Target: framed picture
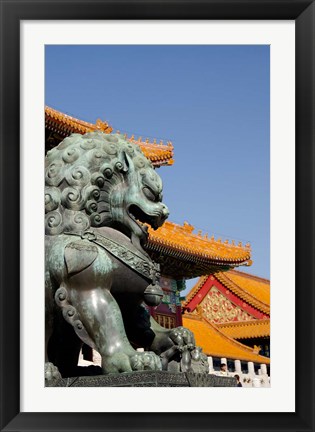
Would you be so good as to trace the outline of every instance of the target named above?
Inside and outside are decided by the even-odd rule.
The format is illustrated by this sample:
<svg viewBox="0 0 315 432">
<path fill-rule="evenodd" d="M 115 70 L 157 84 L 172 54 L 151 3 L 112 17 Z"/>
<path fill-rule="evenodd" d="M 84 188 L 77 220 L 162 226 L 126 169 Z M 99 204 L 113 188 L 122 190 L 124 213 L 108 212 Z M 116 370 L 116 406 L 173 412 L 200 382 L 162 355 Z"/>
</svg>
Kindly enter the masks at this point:
<svg viewBox="0 0 315 432">
<path fill-rule="evenodd" d="M 218 3 L 212 2 L 138 2 L 62 2 L 43 1 L 39 4 L 26 1 L 1 3 L 3 36 L 1 43 L 2 154 L 1 271 L 1 430 L 217 430 L 314 430 L 313 409 L 314 404 L 313 341 L 314 337 L 313 220 L 314 70 L 314 2 L 284 1 L 280 3 L 263 1 Z M 273 67 L 278 63 L 284 80 L 295 75 L 295 174 L 293 169 L 294 156 L 289 142 L 292 138 L 292 99 L 284 93 L 282 102 L 280 89 L 271 86 L 271 125 L 275 117 L 274 102 L 281 111 L 281 103 L 287 122 L 282 123 L 277 138 L 281 144 L 273 161 L 272 177 L 278 176 L 272 193 L 271 206 L 277 217 L 271 231 L 279 231 L 277 246 L 271 249 L 271 263 L 277 288 L 272 304 L 275 311 L 286 307 L 286 313 L 274 314 L 276 339 L 275 387 L 253 395 L 253 388 L 244 396 L 234 392 L 226 393 L 172 389 L 155 392 L 150 389 L 129 389 L 123 394 L 121 389 L 114 388 L 106 389 L 44 388 L 41 383 L 40 362 L 42 331 L 33 316 L 41 316 L 42 297 L 37 271 L 43 274 L 44 264 L 38 235 L 44 216 L 37 201 L 31 198 L 41 196 L 42 190 L 41 155 L 37 144 L 43 122 L 43 86 L 38 77 L 44 77 L 44 44 L 41 51 L 39 39 L 44 35 L 45 44 L 59 44 L 66 32 L 70 44 L 78 44 L 76 24 L 85 33 L 80 43 L 91 44 L 88 36 L 105 24 L 118 26 L 111 34 L 126 30 L 119 42 L 110 36 L 107 43 L 122 43 L 127 36 L 137 44 L 137 25 L 140 42 L 146 33 L 151 44 L 149 31 L 164 32 L 170 43 L 189 44 L 183 35 L 191 32 L 191 44 L 214 44 L 235 43 L 230 33 L 224 40 L 224 32 L 233 32 L 233 25 L 244 26 L 247 44 L 267 43 L 264 35 L 257 39 L 256 33 L 269 32 L 277 39 L 276 25 L 289 25 L 287 44 L 291 49 L 295 30 L 295 71 L 292 52 L 287 57 L 287 74 L 280 68 L 281 44 L 272 39 L 271 46 Z M 210 25 L 216 25 L 217 38 L 207 39 Z M 295 276 L 295 322 L 292 285 Z M 31 145 L 29 132 L 33 127 L 34 141 Z M 292 206 L 284 207 L 290 200 L 290 187 L 292 191 Z M 42 88 L 29 97 L 36 85 Z M 295 199 L 295 233 L 293 227 Z M 286 115 L 285 104 L 291 106 Z M 272 82 L 280 84 L 279 77 Z M 24 289 L 26 276 L 28 289 Z M 295 394 L 287 394 L 295 388 Z M 28 32 L 29 24 L 34 27 Z"/>
</svg>

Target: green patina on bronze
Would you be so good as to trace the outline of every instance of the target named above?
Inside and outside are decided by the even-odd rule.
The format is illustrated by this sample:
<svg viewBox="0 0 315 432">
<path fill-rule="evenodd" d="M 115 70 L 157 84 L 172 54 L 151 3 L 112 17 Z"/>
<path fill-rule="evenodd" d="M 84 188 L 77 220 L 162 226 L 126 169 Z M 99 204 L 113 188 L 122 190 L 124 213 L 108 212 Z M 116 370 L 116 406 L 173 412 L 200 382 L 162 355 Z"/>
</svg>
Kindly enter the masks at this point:
<svg viewBox="0 0 315 432">
<path fill-rule="evenodd" d="M 58 369 L 64 377 L 77 375 L 77 359 L 83 341 L 101 353 L 103 373 L 113 373 L 149 370 L 167 369 L 190 371 L 195 344 L 193 334 L 182 327 L 171 330 L 159 326 L 146 311 L 144 304 L 156 306 L 161 300 L 163 293 L 158 283 L 159 270 L 141 246 L 147 241 L 147 224 L 156 229 L 162 225 L 168 216 L 168 209 L 162 202 L 162 181 L 138 146 L 127 141 L 120 134 L 108 135 L 97 131 L 84 135 L 74 134 L 67 138 L 47 154 L 45 180 L 46 284 L 46 377 L 48 381 L 59 375 Z M 145 352 L 136 352 L 134 347 L 143 347 Z"/>
</svg>

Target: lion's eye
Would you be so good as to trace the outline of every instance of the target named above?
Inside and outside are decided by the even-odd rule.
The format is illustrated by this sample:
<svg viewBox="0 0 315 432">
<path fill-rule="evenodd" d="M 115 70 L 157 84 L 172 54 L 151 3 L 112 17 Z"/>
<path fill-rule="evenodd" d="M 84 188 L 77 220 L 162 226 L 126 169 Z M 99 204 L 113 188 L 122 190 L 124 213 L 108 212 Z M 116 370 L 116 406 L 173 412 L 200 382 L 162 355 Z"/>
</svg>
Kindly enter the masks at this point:
<svg viewBox="0 0 315 432">
<path fill-rule="evenodd" d="M 156 197 L 152 191 L 147 187 L 144 187 L 143 190 L 144 193 L 147 198 L 152 201 L 156 201 Z"/>
</svg>

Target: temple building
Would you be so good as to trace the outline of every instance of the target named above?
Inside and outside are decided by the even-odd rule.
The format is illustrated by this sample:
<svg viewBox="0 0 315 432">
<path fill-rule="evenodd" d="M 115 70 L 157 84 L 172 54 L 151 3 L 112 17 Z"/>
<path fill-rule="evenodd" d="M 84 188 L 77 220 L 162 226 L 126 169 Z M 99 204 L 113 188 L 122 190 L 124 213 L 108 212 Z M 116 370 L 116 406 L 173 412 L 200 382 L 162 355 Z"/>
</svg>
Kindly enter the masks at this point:
<svg viewBox="0 0 315 432">
<path fill-rule="evenodd" d="M 259 364 L 270 365 L 270 282 L 266 279 L 260 278 L 237 270 L 230 270 L 226 272 L 218 272 L 205 276 L 201 276 L 182 304 L 183 310 L 183 325 L 195 333 L 197 344 L 201 346 L 206 354 L 212 357 L 214 369 L 218 369 L 223 357 L 227 361 L 229 370 L 236 370 L 234 360 L 241 360 L 240 366 L 243 371 L 248 368 L 247 362 L 255 362 L 256 373 L 259 368 Z"/>
<path fill-rule="evenodd" d="M 148 243 L 144 247 L 154 261 L 160 263 L 161 275 L 160 283 L 164 294 L 161 304 L 156 308 L 150 308 L 150 312 L 161 325 L 168 328 L 184 325 L 192 330 L 196 336 L 196 342 L 213 361 L 214 370 L 222 357 L 228 361 L 253 362 L 256 368 L 270 363 L 269 358 L 261 355 L 259 353 L 269 356 L 269 321 L 270 315 L 269 286 L 267 281 L 232 270 L 237 267 L 251 264 L 251 250 L 249 244 L 222 241 L 199 231 L 195 232 L 194 227 L 187 222 L 181 225 L 166 221 L 162 227 L 155 231 L 149 227 Z M 109 135 L 114 129 L 106 122 L 99 120 L 94 124 L 80 120 L 46 106 L 45 111 L 45 148 L 46 152 L 57 145 L 67 136 L 73 133 L 82 134 L 93 131 L 101 131 Z M 126 139 L 138 145 L 155 168 L 173 165 L 174 149 L 172 143 L 125 136 Z M 185 288 L 185 280 L 201 276 L 182 305 L 181 293 Z"/>
</svg>

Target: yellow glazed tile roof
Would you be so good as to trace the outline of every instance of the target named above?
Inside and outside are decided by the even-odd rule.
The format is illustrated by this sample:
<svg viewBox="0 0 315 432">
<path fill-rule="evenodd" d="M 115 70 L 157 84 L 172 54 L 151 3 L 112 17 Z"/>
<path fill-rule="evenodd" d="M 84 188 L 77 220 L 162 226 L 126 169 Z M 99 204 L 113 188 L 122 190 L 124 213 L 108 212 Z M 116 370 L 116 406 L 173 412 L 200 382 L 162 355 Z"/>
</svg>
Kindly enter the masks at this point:
<svg viewBox="0 0 315 432">
<path fill-rule="evenodd" d="M 238 271 L 230 271 L 225 274 L 230 280 L 236 284 L 241 287 L 250 294 L 254 295 L 259 300 L 270 306 L 270 281 L 259 277 Z"/>
<path fill-rule="evenodd" d="M 114 129 L 106 122 L 102 122 L 99 118 L 95 124 L 90 123 L 80 120 L 56 110 L 50 107 L 46 106 L 45 109 L 45 124 L 51 127 L 55 126 L 58 130 L 58 126 L 66 132 L 71 133 L 75 133 L 86 134 L 84 133 L 100 130 L 105 133 L 111 133 Z"/>
<path fill-rule="evenodd" d="M 55 132 L 60 132 L 64 137 L 74 133 L 86 134 L 85 133 L 98 130 L 108 134 L 112 132 L 113 128 L 109 124 L 98 119 L 95 124 L 90 123 L 80 120 L 47 106 L 45 108 L 45 126 L 49 129 Z M 148 138 L 144 140 L 140 137 L 136 139 L 134 136 L 129 137 L 125 136 L 126 139 L 136 144 L 140 147 L 147 158 L 150 159 L 154 166 L 171 165 L 174 163 L 173 156 L 173 146 L 171 142 L 164 144 L 161 140 L 158 144 L 155 139 L 151 143 Z"/>
<path fill-rule="evenodd" d="M 213 275 L 225 286 L 238 296 L 251 305 L 265 313 L 270 315 L 270 281 L 262 278 L 238 271 L 232 270 L 226 272 L 218 272 Z"/>
<path fill-rule="evenodd" d="M 138 145 L 142 150 L 145 156 L 150 159 L 153 165 L 159 165 L 157 166 L 166 165 L 173 165 L 174 162 L 173 157 L 173 147 L 170 141 L 166 145 L 161 142 L 158 145 L 156 142 L 142 141 L 140 136 L 139 140 L 132 137 L 130 138 L 127 137 L 128 140 Z"/>
<path fill-rule="evenodd" d="M 251 264 L 250 258 L 251 250 L 248 244 L 244 246 L 240 243 L 236 246 L 233 241 L 229 244 L 226 240 L 224 244 L 220 239 L 208 238 L 208 234 L 204 235 L 200 232 L 194 233 L 194 227 L 186 222 L 181 225 L 166 221 L 161 228 L 155 231 L 149 227 L 149 243 L 158 246 L 165 246 L 174 250 L 182 252 L 196 259 L 202 260 L 216 264 L 237 266 L 238 265 Z"/>
<path fill-rule="evenodd" d="M 250 348 L 225 335 L 221 330 L 203 318 L 198 317 L 194 317 L 188 314 L 183 314 L 183 325 L 189 329 L 194 333 L 197 345 L 202 347 L 205 354 L 209 356 L 232 359 L 236 360 L 237 359 L 245 361 L 250 361 L 262 364 L 270 364 L 270 359 L 255 353 L 253 348 Z"/>
<path fill-rule="evenodd" d="M 217 328 L 221 331 L 226 335 L 234 339 L 243 339 L 265 337 L 270 337 L 270 319 L 265 319 L 259 320 L 255 319 L 250 321 L 239 321 L 220 324 L 216 324 Z"/>
</svg>

